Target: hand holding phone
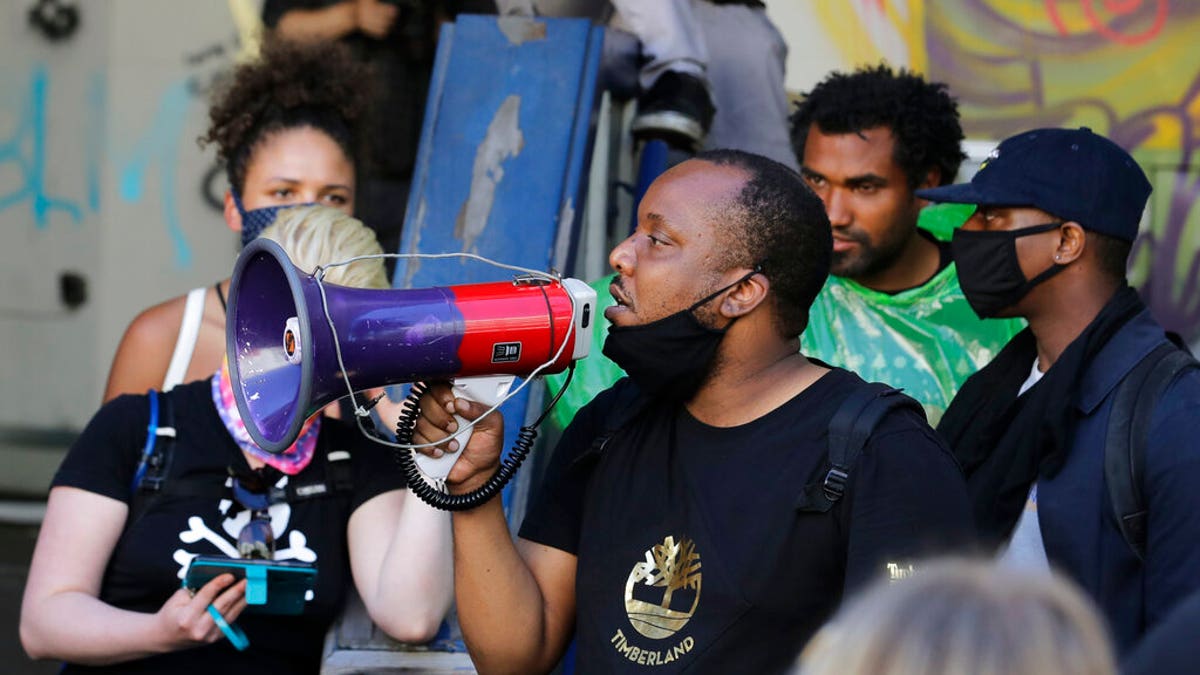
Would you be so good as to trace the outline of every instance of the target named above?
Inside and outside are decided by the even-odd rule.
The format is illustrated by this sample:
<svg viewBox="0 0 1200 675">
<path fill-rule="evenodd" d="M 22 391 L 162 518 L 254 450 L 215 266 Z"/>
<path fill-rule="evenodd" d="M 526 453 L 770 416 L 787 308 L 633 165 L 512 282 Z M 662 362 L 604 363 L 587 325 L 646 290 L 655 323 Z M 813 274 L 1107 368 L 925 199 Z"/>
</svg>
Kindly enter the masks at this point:
<svg viewBox="0 0 1200 675">
<path fill-rule="evenodd" d="M 212 577 L 195 589 L 181 588 L 169 598 L 155 615 L 164 642 L 172 649 L 183 649 L 218 641 L 224 636 L 224 632 L 213 619 L 208 608 L 212 607 L 229 623 L 234 622 L 246 607 L 245 592 L 245 582 L 237 580 L 233 575 L 225 574 Z"/>
</svg>

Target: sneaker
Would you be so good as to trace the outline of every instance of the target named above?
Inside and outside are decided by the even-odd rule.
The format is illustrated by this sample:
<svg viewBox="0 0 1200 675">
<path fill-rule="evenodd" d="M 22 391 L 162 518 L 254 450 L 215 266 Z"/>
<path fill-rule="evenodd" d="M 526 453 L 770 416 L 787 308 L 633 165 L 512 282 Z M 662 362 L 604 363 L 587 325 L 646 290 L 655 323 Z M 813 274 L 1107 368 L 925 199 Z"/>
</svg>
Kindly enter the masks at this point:
<svg viewBox="0 0 1200 675">
<path fill-rule="evenodd" d="M 675 147 L 694 151 L 700 147 L 711 125 L 715 109 L 704 82 L 696 76 L 675 71 L 667 71 L 655 81 L 652 87 L 639 98 L 637 114 L 632 123 L 633 136 L 639 140 L 660 139 Z"/>
</svg>

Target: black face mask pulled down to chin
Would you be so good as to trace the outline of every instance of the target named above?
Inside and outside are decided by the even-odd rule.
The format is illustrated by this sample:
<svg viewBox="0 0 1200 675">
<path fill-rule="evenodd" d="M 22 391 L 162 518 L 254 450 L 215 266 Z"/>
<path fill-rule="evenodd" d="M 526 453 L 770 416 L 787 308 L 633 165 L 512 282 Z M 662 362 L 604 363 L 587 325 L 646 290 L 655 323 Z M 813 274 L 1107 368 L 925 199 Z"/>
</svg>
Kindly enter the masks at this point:
<svg viewBox="0 0 1200 675">
<path fill-rule="evenodd" d="M 709 373 L 718 348 L 733 320 L 723 328 L 711 328 L 703 325 L 693 312 L 727 290 L 736 286 L 760 271 L 762 266 L 757 266 L 750 273 L 709 295 L 685 309 L 649 323 L 631 326 L 610 326 L 602 353 L 620 366 L 644 393 L 662 399 L 681 401 L 689 399 L 697 390 Z"/>
<path fill-rule="evenodd" d="M 951 244 L 952 253 L 962 291 L 970 306 L 980 318 L 992 318 L 1021 300 L 1033 288 L 1064 269 L 1065 265 L 1055 264 L 1028 281 L 1021 269 L 1016 249 L 1016 239 L 1045 232 L 1061 227 L 1062 222 L 1051 222 L 1011 231 L 983 231 L 955 230 Z"/>
</svg>

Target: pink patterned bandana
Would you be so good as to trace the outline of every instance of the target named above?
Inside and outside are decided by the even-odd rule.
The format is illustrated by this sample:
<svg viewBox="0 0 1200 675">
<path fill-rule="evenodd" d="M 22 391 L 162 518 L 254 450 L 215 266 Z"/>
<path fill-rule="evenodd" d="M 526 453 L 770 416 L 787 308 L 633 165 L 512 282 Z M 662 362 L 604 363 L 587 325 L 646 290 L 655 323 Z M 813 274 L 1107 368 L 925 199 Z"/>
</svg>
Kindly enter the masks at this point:
<svg viewBox="0 0 1200 675">
<path fill-rule="evenodd" d="M 243 451 L 288 475 L 296 475 L 308 465 L 313 456 L 321 424 L 321 413 L 315 414 L 305 422 L 296 441 L 282 453 L 276 454 L 269 453 L 256 445 L 250 436 L 241 417 L 234 398 L 227 360 L 212 378 L 212 395 L 216 409 L 227 430 Z"/>
</svg>

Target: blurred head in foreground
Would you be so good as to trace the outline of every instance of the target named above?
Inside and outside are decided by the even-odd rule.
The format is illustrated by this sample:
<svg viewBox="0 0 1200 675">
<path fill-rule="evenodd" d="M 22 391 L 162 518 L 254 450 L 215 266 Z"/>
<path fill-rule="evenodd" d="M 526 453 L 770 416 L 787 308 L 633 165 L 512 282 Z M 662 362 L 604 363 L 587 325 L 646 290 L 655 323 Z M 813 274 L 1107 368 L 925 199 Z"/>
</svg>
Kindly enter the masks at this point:
<svg viewBox="0 0 1200 675">
<path fill-rule="evenodd" d="M 983 561 L 948 560 L 928 563 L 908 579 L 877 583 L 847 605 L 803 650 L 795 675 L 949 675 L 969 673 L 976 675 L 1112 675 L 1117 672 L 1107 634 L 1094 608 L 1063 578 L 1000 568 Z"/>
</svg>

